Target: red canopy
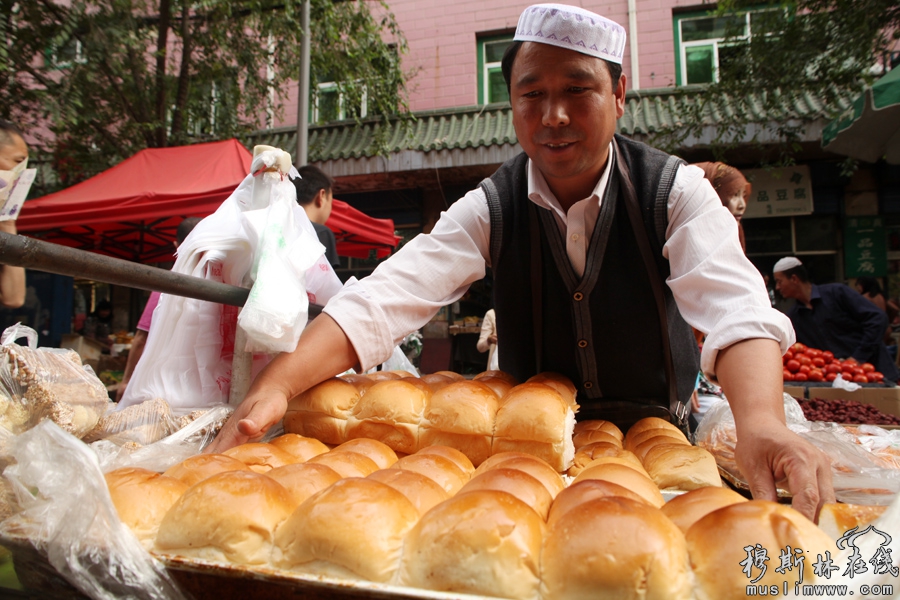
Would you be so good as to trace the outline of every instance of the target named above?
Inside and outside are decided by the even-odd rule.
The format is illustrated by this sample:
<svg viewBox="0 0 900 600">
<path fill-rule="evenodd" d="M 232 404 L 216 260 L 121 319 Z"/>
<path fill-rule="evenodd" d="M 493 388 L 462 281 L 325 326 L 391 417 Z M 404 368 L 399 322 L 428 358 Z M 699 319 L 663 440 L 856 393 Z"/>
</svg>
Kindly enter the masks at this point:
<svg viewBox="0 0 900 600">
<path fill-rule="evenodd" d="M 83 182 L 56 193 L 25 202 L 17 222 L 18 231 L 50 242 L 144 263 L 173 260 L 175 230 L 184 217 L 204 217 L 215 211 L 245 177 L 250 170 L 251 154 L 236 139 L 188 146 L 143 150 L 115 166 Z M 393 220 L 374 219 L 336 199 L 332 215 L 327 224 L 335 233 L 338 243 L 338 253 L 346 256 L 365 257 L 374 249 L 379 257 L 388 255 L 399 239 L 394 235 Z"/>
</svg>

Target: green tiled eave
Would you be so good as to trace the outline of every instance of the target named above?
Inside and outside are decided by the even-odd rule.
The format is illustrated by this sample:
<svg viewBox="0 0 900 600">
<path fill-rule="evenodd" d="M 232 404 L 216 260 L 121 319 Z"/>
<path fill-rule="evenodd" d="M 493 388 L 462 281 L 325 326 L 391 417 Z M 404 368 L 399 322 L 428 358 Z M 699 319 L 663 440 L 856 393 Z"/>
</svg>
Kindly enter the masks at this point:
<svg viewBox="0 0 900 600">
<path fill-rule="evenodd" d="M 511 110 L 507 103 L 419 112 L 405 118 L 391 118 L 387 123 L 371 118 L 360 123 L 350 120 L 309 127 L 309 160 L 315 162 L 334 160 L 370 158 L 379 154 L 376 143 L 379 139 L 383 145 L 382 153 L 416 152 L 425 153 L 447 150 L 462 150 L 516 144 L 517 140 L 513 126 Z M 624 115 L 618 122 L 618 132 L 627 136 L 644 136 L 663 132 L 681 127 L 684 116 L 700 109 L 704 126 L 713 127 L 739 110 L 747 112 L 751 123 L 766 124 L 792 122 L 824 124 L 833 115 L 849 106 L 849 99 L 840 101 L 838 106 L 826 106 L 810 94 L 787 98 L 777 91 L 753 93 L 739 102 L 727 97 L 720 102 L 704 104 L 707 93 L 701 88 L 666 89 L 631 91 L 627 94 Z M 296 147 L 296 127 L 285 127 L 276 129 L 257 131 L 243 140 L 249 148 L 258 143 L 271 145 L 293 152 Z M 764 109 L 763 94 L 774 94 L 776 100 L 783 99 L 768 110 Z M 817 140 L 821 127 L 813 127 L 808 134 Z"/>
</svg>

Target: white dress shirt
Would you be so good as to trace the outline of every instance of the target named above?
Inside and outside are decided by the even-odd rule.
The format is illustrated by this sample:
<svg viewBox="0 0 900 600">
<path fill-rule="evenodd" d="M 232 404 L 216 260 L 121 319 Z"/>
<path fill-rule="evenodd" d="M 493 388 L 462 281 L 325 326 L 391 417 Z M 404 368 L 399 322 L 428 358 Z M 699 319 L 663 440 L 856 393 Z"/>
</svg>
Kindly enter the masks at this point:
<svg viewBox="0 0 900 600">
<path fill-rule="evenodd" d="M 701 369 L 714 381 L 717 351 L 744 339 L 763 338 L 779 341 L 783 354 L 796 339 L 789 318 L 772 307 L 761 275 L 740 248 L 736 221 L 697 166 L 679 167 L 667 204 L 668 224 L 663 254 L 670 262 L 670 275 L 666 281 L 686 322 L 707 335 L 701 355 Z M 483 278 L 490 259 L 490 215 L 482 188 L 475 188 L 444 211 L 430 234 L 420 234 L 363 280 L 351 279 L 323 310 L 337 322 L 349 338 L 365 371 L 384 361 L 407 334 L 424 326 L 441 308 L 458 300 L 472 283 Z M 583 274 L 589 241 L 597 220 L 609 172 L 609 161 L 591 196 L 574 204 L 567 212 L 563 209 L 530 159 L 527 166 L 529 199 L 540 207 L 551 210 L 566 240 L 567 256 L 578 274 Z"/>
</svg>

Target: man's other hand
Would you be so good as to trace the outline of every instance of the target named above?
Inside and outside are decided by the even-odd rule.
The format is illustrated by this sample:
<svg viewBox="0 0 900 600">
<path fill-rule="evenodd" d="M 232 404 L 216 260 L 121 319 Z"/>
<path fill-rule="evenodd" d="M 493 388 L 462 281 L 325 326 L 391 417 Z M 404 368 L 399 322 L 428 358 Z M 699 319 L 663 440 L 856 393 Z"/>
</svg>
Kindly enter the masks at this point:
<svg viewBox="0 0 900 600">
<path fill-rule="evenodd" d="M 822 504 L 835 502 L 830 461 L 824 453 L 779 422 L 773 422 L 767 427 L 758 427 L 750 434 L 738 439 L 735 454 L 736 463 L 747 479 L 753 498 L 777 501 L 776 486 L 780 485 L 788 490 L 793 497 L 792 506 L 811 520 L 817 521 Z"/>
<path fill-rule="evenodd" d="M 203 451 L 207 453 L 221 453 L 235 446 L 261 439 L 272 426 L 282 420 L 287 409 L 288 399 L 283 393 L 276 391 L 267 391 L 248 395 L 228 420 L 213 442 Z"/>
</svg>

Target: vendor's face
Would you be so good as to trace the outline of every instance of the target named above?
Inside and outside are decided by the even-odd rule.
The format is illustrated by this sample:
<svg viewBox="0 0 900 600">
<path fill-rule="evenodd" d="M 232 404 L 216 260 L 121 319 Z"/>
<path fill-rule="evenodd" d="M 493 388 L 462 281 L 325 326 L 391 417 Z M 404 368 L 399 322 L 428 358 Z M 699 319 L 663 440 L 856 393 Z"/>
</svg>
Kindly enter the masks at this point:
<svg viewBox="0 0 900 600">
<path fill-rule="evenodd" d="M 800 298 L 800 282 L 796 275 L 789 278 L 785 276 L 785 272 L 774 272 L 775 288 L 784 298 Z"/>
<path fill-rule="evenodd" d="M 11 170 L 24 160 L 28 158 L 28 148 L 23 138 L 16 134 L 11 134 L 9 142 L 0 146 L 0 170 Z"/>
<path fill-rule="evenodd" d="M 740 221 L 746 209 L 746 203 L 743 192 L 738 192 L 726 201 L 725 205 L 738 221 Z"/>
<path fill-rule="evenodd" d="M 609 145 L 616 128 L 616 120 L 624 113 L 625 77 L 613 84 L 606 64 L 600 59 L 577 52 L 542 43 L 526 42 L 518 51 L 511 72 L 510 90 L 514 124 L 519 143 L 543 175 L 552 190 L 561 201 L 577 201 L 587 196 L 595 185 L 607 161 Z"/>
</svg>

